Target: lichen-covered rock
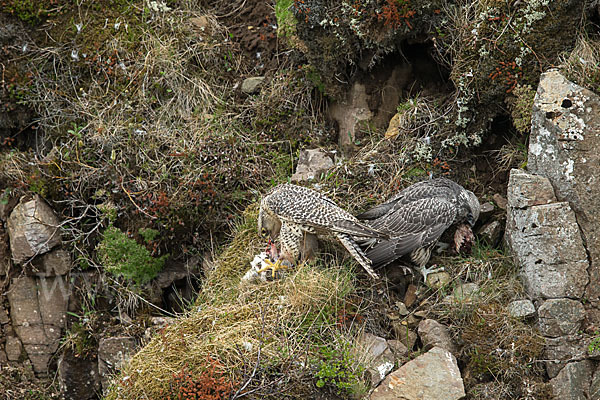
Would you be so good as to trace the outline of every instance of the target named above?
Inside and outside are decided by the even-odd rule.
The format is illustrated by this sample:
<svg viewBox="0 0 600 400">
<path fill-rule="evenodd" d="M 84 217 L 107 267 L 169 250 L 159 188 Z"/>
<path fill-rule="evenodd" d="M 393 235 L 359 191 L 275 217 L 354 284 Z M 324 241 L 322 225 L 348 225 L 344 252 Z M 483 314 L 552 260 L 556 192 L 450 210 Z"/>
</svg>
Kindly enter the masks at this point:
<svg viewBox="0 0 600 400">
<path fill-rule="evenodd" d="M 331 154 L 320 149 L 310 149 L 308 150 L 301 150 L 296 168 L 296 172 L 292 175 L 291 180 L 296 182 L 312 180 L 316 178 L 318 179 L 322 173 L 326 172 L 329 169 L 334 166 L 333 160 Z"/>
<path fill-rule="evenodd" d="M 458 400 L 465 396 L 463 381 L 454 356 L 448 351 L 439 347 L 435 347 L 426 353 L 405 364 L 386 378 L 371 394 L 370 400 L 437 400 L 441 399 L 450 400 Z"/>
<path fill-rule="evenodd" d="M 41 197 L 36 195 L 33 199 L 26 201 L 23 198 L 20 203 L 14 208 L 9 217 L 7 223 L 7 229 L 10 239 L 10 245 L 13 259 L 15 263 L 19 264 L 34 256 L 44 254 L 61 243 L 61 239 L 58 219 L 50 207 L 45 203 Z"/>
<path fill-rule="evenodd" d="M 507 199 L 509 207 L 520 209 L 536 205 L 540 205 L 552 203 L 557 201 L 553 188 L 549 180 L 545 177 L 529 173 L 519 169 L 511 169 L 507 191 Z"/>
<path fill-rule="evenodd" d="M 555 70 L 542 74 L 534 104 L 528 160 L 528 169 L 537 174 L 547 177 L 555 188 L 559 201 L 568 201 L 575 211 L 590 257 L 589 275 L 591 284 L 587 287 L 585 296 L 589 302 L 587 306 L 589 321 L 594 324 L 600 323 L 600 280 L 600 177 L 597 170 L 600 163 L 600 153 L 590 150 L 600 147 L 600 96 L 569 81 Z"/>
<path fill-rule="evenodd" d="M 557 337 L 576 333 L 581 328 L 581 324 L 585 316 L 585 310 L 580 301 L 564 298 L 559 299 L 550 299 L 545 301 L 538 309 L 538 326 L 541 334 L 548 337 Z"/>
<path fill-rule="evenodd" d="M 588 281 L 587 269 L 588 265 L 587 256 L 574 213 L 566 202 L 530 206 L 526 208 L 517 208 L 526 203 L 514 196 L 509 204 L 506 232 L 505 236 L 507 244 L 520 271 L 529 294 L 534 298 L 554 298 L 567 297 L 577 299 L 582 296 Z M 514 185 L 522 180 L 512 179 L 517 170 L 512 170 L 509 183 L 508 194 L 515 191 Z"/>
<path fill-rule="evenodd" d="M 110 380 L 113 375 L 120 370 L 124 362 L 126 362 L 135 352 L 137 348 L 136 340 L 132 337 L 109 337 L 111 338 L 100 338 L 98 350 L 98 370 L 103 390 L 106 390 L 110 384 Z"/>
<path fill-rule="evenodd" d="M 588 394 L 593 371 L 593 363 L 587 360 L 567 364 L 559 373 L 557 376 L 550 381 L 555 399 L 566 400 L 589 400 Z"/>
<path fill-rule="evenodd" d="M 546 361 L 545 364 L 547 373 L 550 378 L 555 378 L 565 365 L 574 360 L 582 360 L 588 357 L 588 347 L 583 335 L 579 333 L 555 338 L 546 337 L 545 340 L 543 357 Z"/>
<path fill-rule="evenodd" d="M 394 367 L 395 365 L 395 356 L 384 338 L 368 333 L 366 333 L 362 336 L 360 345 L 364 348 L 368 358 L 366 362 L 367 364 L 367 370 L 371 378 L 371 384 L 373 387 L 379 384 Z"/>
<path fill-rule="evenodd" d="M 535 316 L 536 312 L 535 306 L 531 300 L 526 299 L 524 300 L 515 300 L 508 304 L 508 312 L 512 317 L 517 318 L 527 318 Z"/>
<path fill-rule="evenodd" d="M 241 88 L 242 92 L 246 93 L 247 94 L 255 94 L 259 93 L 261 89 L 265 79 L 265 77 L 252 77 L 245 79 L 242 83 Z"/>
</svg>

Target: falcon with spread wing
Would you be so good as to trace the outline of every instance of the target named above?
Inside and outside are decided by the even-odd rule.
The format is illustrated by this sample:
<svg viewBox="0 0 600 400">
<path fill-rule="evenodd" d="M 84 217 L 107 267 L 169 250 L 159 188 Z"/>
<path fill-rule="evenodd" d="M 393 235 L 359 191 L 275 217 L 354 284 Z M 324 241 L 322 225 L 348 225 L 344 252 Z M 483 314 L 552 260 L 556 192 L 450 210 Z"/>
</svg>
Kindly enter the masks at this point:
<svg viewBox="0 0 600 400">
<path fill-rule="evenodd" d="M 370 260 L 355 241 L 359 239 L 364 241 L 390 238 L 387 234 L 360 221 L 355 217 L 338 206 L 330 199 L 324 195 L 314 190 L 291 184 L 281 184 L 273 189 L 261 200 L 258 221 L 258 228 L 261 233 L 269 233 L 272 239 L 279 238 L 281 246 L 281 258 L 293 262 L 299 257 L 303 235 L 330 234 L 335 236 L 372 278 L 376 279 L 380 278 L 372 269 Z M 270 268 L 274 271 L 281 267 L 279 261 Z"/>
<path fill-rule="evenodd" d="M 476 195 L 454 182 L 443 177 L 419 182 L 402 190 L 385 202 L 357 216 L 360 220 L 368 220 L 369 225 L 375 229 L 390 233 L 391 239 L 379 239 L 361 242 L 366 255 L 371 261 L 374 268 L 385 266 L 408 254 L 413 262 L 418 265 L 425 281 L 429 273 L 436 272 L 441 268 L 426 268 L 433 248 L 443 233 L 452 226 L 457 226 L 454 245 L 457 252 L 470 247 L 475 240 L 471 228 L 479 217 L 480 205 Z"/>
</svg>

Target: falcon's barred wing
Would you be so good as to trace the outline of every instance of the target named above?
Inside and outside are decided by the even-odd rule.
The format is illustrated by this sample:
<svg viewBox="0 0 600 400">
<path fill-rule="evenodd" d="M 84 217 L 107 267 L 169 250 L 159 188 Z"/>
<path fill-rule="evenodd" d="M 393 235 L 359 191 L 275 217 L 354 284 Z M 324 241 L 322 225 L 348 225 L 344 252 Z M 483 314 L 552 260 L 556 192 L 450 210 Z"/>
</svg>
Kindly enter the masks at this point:
<svg viewBox="0 0 600 400">
<path fill-rule="evenodd" d="M 358 215 L 357 218 L 363 220 L 373 220 L 381 217 L 390 212 L 416 200 L 435 197 L 450 199 L 456 198 L 457 193 L 462 189 L 458 184 L 445 178 L 434 179 L 418 182 L 402 190 L 383 203 L 374 207 L 363 213 Z"/>
<path fill-rule="evenodd" d="M 456 208 L 452 202 L 439 198 L 427 198 L 411 202 L 385 216 L 374 221 L 370 224 L 377 229 L 393 232 L 393 237 L 388 240 L 383 240 L 366 250 L 367 257 L 372 260 L 374 266 L 383 266 L 406 254 L 410 253 L 414 250 L 434 244 L 446 229 L 451 226 L 455 219 L 457 213 Z"/>
<path fill-rule="evenodd" d="M 268 206 L 281 220 L 346 234 L 363 237 L 385 238 L 390 237 L 385 233 L 377 230 L 359 221 L 352 215 L 338 206 L 331 200 L 319 192 L 306 188 L 289 184 L 285 184 L 277 187 L 266 199 Z"/>
</svg>

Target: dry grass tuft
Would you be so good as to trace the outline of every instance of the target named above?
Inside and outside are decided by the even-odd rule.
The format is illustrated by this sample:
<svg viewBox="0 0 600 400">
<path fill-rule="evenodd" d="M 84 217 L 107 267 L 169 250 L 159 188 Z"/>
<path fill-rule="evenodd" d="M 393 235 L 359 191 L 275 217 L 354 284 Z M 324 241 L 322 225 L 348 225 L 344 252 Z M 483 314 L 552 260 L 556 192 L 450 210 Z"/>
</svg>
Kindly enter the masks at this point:
<svg viewBox="0 0 600 400">
<path fill-rule="evenodd" d="M 600 93 L 600 40 L 591 38 L 584 34 L 581 34 L 578 39 L 575 47 L 571 53 L 561 56 L 561 61 L 560 68 L 567 78 L 583 87 L 590 89 L 596 93 Z"/>
<path fill-rule="evenodd" d="M 302 264 L 282 280 L 254 285 L 241 284 L 239 280 L 249 266 L 249 255 L 261 250 L 255 224 L 257 208 L 253 206 L 247 210 L 231 244 L 214 263 L 214 270 L 209 272 L 194 310 L 158 334 L 130 361 L 109 398 L 129 399 L 156 398 L 175 376 L 185 369 L 187 374 L 200 376 L 208 367 L 206 359 L 216 360 L 221 367 L 219 372 L 227 376 L 238 396 L 251 393 L 261 398 L 281 398 L 283 392 L 290 396 L 306 395 L 315 389 L 313 383 L 321 348 L 347 347 L 361 330 L 360 323 L 351 329 L 338 323 L 338 315 L 345 311 L 347 297 L 354 292 L 353 276 L 346 267 L 334 264 L 330 266 Z M 358 362 L 346 366 L 351 370 L 360 370 Z"/>
</svg>

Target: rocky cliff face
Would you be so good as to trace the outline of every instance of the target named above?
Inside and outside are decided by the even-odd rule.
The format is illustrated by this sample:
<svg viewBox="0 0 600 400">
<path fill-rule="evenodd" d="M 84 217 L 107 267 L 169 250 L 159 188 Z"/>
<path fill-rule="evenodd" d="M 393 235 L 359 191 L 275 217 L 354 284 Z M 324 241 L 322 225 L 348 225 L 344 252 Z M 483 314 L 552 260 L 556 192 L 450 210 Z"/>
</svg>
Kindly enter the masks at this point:
<svg viewBox="0 0 600 400">
<path fill-rule="evenodd" d="M 597 350 L 594 344 L 598 337 L 598 293 L 600 289 L 598 282 L 598 211 L 600 206 L 596 183 L 597 152 L 593 151 L 600 143 L 600 120 L 597 112 L 599 108 L 597 95 L 567 80 L 557 70 L 542 74 L 535 100 L 529 149 L 528 168 L 533 174 L 512 170 L 508 188 L 508 215 L 506 241 L 520 270 L 529 294 L 535 301 L 538 316 L 537 327 L 545 339 L 546 368 L 556 398 L 567 399 L 595 398 L 592 377 L 597 375 Z"/>
</svg>

